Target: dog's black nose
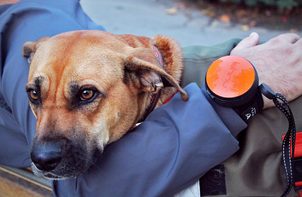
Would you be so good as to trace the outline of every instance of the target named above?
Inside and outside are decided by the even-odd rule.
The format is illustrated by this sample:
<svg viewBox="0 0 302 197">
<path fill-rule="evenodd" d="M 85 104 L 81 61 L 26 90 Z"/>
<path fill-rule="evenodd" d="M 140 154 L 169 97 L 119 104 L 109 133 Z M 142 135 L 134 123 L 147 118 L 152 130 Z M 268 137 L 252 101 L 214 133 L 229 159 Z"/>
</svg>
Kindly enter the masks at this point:
<svg viewBox="0 0 302 197">
<path fill-rule="evenodd" d="M 32 161 L 39 170 L 46 171 L 50 171 L 56 168 L 62 159 L 63 155 L 63 149 L 64 145 L 67 141 L 63 139 L 57 139 L 59 140 L 45 141 L 41 142 L 35 141 L 33 145 L 31 153 L 31 157 Z"/>
</svg>

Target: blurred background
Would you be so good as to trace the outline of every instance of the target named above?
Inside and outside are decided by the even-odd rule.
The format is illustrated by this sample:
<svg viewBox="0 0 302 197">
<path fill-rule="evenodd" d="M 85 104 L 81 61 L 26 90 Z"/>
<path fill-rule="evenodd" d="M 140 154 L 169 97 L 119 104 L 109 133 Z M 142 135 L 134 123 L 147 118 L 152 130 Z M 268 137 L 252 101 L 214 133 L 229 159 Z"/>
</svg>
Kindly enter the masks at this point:
<svg viewBox="0 0 302 197">
<path fill-rule="evenodd" d="M 106 30 L 115 33 L 128 33 L 140 35 L 153 36 L 157 34 L 161 34 L 170 36 L 176 39 L 182 46 L 193 45 L 212 45 L 226 40 L 232 38 L 242 38 L 249 35 L 252 31 L 259 32 L 262 42 L 278 34 L 286 32 L 302 33 L 302 0 L 143 0 L 116 0 L 112 1 L 106 0 L 81 0 L 81 4 L 86 12 L 95 22 L 104 26 Z"/>
</svg>

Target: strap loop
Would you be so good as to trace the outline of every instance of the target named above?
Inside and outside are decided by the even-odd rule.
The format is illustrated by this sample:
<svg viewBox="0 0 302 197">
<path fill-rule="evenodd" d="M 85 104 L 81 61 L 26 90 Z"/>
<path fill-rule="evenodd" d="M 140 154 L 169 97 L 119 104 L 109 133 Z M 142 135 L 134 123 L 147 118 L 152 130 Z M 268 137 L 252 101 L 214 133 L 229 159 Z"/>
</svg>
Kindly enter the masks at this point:
<svg viewBox="0 0 302 197">
<path fill-rule="evenodd" d="M 259 87 L 262 94 L 269 99 L 273 101 L 275 105 L 286 117 L 288 121 L 288 129 L 286 134 L 282 142 L 282 160 L 285 171 L 287 182 L 287 187 L 281 196 L 284 197 L 288 195 L 288 194 L 291 190 L 294 184 L 293 167 L 293 162 L 295 146 L 296 138 L 296 127 L 294 117 L 292 112 L 286 99 L 282 94 L 273 92 L 271 88 L 267 85 L 262 83 Z"/>
</svg>

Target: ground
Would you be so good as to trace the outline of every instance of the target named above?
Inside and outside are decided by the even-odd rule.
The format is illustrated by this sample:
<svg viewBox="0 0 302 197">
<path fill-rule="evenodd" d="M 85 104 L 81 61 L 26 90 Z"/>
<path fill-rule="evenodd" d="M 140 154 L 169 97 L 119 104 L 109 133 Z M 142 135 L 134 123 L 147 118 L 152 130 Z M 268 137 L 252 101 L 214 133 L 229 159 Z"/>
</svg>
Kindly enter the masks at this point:
<svg viewBox="0 0 302 197">
<path fill-rule="evenodd" d="M 242 38 L 249 35 L 251 32 L 255 31 L 259 33 L 262 41 L 266 40 L 281 33 L 294 31 L 301 34 L 301 30 L 292 27 L 278 28 L 272 28 L 272 25 L 265 26 L 261 25 L 245 24 L 235 20 L 228 22 L 231 18 L 227 15 L 220 14 L 219 17 L 212 17 L 211 12 L 207 7 L 188 6 L 182 2 L 170 0 L 116 0 L 112 1 L 106 0 L 81 0 L 81 4 L 86 12 L 95 22 L 104 26 L 109 31 L 115 33 L 128 33 L 140 35 L 153 36 L 157 34 L 161 34 L 170 36 L 176 39 L 182 46 L 195 45 L 210 45 L 222 42 L 231 38 Z M 223 8 L 217 8 L 218 11 Z"/>
</svg>

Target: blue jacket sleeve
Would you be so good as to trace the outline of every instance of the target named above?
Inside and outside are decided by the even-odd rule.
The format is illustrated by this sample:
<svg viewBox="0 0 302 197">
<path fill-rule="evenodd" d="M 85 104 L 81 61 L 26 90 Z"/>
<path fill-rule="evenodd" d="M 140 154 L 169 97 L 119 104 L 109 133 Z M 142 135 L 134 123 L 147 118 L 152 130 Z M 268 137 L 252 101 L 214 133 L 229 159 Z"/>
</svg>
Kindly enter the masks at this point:
<svg viewBox="0 0 302 197">
<path fill-rule="evenodd" d="M 189 186 L 208 170 L 234 153 L 239 148 L 234 135 L 246 127 L 244 123 L 232 110 L 215 107 L 195 84 L 186 87 L 191 99 L 187 102 L 182 102 L 178 95 L 168 104 L 154 111 L 146 121 L 119 141 L 108 146 L 100 159 L 88 172 L 76 179 L 54 182 L 54 190 L 57 196 L 157 196 L 161 195 L 168 196 L 177 192 Z M 0 42 L 1 47 L 0 58 L 0 93 L 7 106 L 0 109 L 0 163 L 18 167 L 24 167 L 30 165 L 29 153 L 30 145 L 34 135 L 35 119 L 28 106 L 28 101 L 24 89 L 27 79 L 28 70 L 26 61 L 21 55 L 23 43 L 29 40 L 35 40 L 40 37 L 53 35 L 66 31 L 81 29 L 102 29 L 91 21 L 81 10 L 78 2 L 73 0 L 57 1 L 43 1 L 42 5 L 38 0 L 24 0 L 17 6 L 10 7 L 0 16 L 0 29 L 1 33 Z"/>
<path fill-rule="evenodd" d="M 155 110 L 146 120 L 132 132 L 128 134 L 120 140 L 108 146 L 102 156 L 94 166 L 86 173 L 78 178 L 64 181 L 55 181 L 54 186 L 57 196 L 92 196 L 96 195 L 103 196 L 142 196 L 170 196 L 178 192 L 196 182 L 205 172 L 226 159 L 238 150 L 238 143 L 224 122 L 217 113 L 200 89 L 196 84 L 191 84 L 185 88 L 190 97 L 189 102 L 183 102 L 178 94 L 169 104 Z M 246 127 L 245 123 L 236 115 L 229 117 L 233 121 L 232 126 L 233 132 L 237 133 Z M 225 113 L 234 113 L 229 109 L 219 109 Z"/>
</svg>

